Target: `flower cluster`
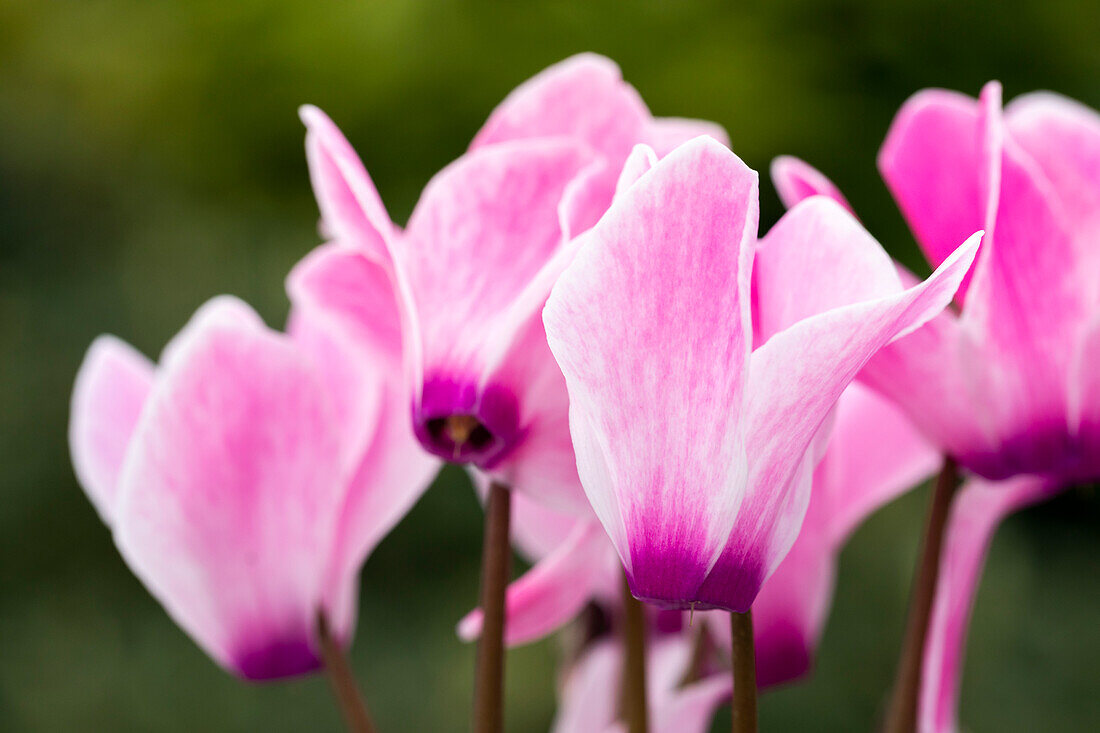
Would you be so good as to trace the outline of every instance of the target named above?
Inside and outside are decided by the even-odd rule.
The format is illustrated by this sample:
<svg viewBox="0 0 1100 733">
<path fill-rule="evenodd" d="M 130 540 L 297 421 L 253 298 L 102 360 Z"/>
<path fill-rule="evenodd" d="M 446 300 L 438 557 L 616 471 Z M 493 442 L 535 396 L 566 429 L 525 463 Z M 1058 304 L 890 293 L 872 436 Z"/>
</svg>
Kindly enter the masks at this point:
<svg viewBox="0 0 1100 733">
<path fill-rule="evenodd" d="M 655 117 L 607 58 L 581 54 L 523 83 L 494 110 L 465 153 L 429 181 L 404 229 L 391 220 L 363 164 L 333 122 L 315 107 L 302 108 L 310 173 L 327 241 L 296 265 L 286 280 L 292 310 L 284 331 L 271 331 L 245 303 L 222 295 L 203 306 L 154 363 L 111 336 L 93 343 L 74 385 L 70 437 L 75 472 L 130 567 L 171 615 L 217 663 L 246 679 L 272 679 L 340 666 L 338 658 L 354 637 L 359 567 L 426 489 L 442 460 L 467 465 L 482 495 L 506 494 L 502 519 L 487 535 L 483 604 L 458 624 L 460 638 L 482 638 L 481 656 L 492 660 L 494 645 L 526 643 L 573 624 L 555 731 L 706 731 L 716 707 L 733 696 L 735 729 L 752 730 L 741 693 L 796 680 L 808 672 L 828 614 L 839 550 L 864 517 L 945 466 L 935 495 L 951 510 L 929 524 L 927 580 L 928 608 L 914 600 L 911 683 L 899 672 L 889 730 L 952 731 L 968 614 L 991 535 L 1004 515 L 1100 474 L 1100 116 L 1051 93 L 1023 96 L 1002 112 L 999 86 L 991 82 L 977 100 L 947 91 L 921 91 L 903 106 L 887 136 L 878 165 L 934 270 L 922 281 L 892 261 L 827 177 L 793 157 L 775 160 L 771 175 L 789 211 L 765 234 L 758 232 L 758 174 L 733 153 L 723 129 L 709 122 Z M 491 547 L 493 537 L 510 538 L 534 566 L 495 596 L 490 576 L 510 550 Z M 477 728 L 493 731 L 493 680 L 479 660 Z M 749 678 L 745 670 L 741 618 L 749 620 Z M 971 477 L 955 496 L 955 466 Z"/>
</svg>

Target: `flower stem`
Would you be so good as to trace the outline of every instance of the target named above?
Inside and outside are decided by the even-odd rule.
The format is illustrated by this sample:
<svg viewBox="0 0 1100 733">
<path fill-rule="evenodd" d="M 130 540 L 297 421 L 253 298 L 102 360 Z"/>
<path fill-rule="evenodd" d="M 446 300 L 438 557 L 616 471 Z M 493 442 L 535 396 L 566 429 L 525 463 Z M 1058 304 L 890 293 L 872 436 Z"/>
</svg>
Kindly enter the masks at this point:
<svg viewBox="0 0 1100 733">
<path fill-rule="evenodd" d="M 733 733 L 758 733 L 756 666 L 752 618 L 751 609 L 744 613 L 731 612 L 732 669 L 733 677 L 732 728 Z"/>
<path fill-rule="evenodd" d="M 481 575 L 481 607 L 483 611 L 483 626 L 477 649 L 473 714 L 473 730 L 477 733 L 502 733 L 503 726 L 505 592 L 510 572 L 511 554 L 509 538 L 511 491 L 507 485 L 494 481 L 490 485 L 486 510 Z"/>
<path fill-rule="evenodd" d="M 318 637 L 324 662 L 332 688 L 349 733 L 376 733 L 376 729 L 370 717 L 364 701 L 360 694 L 349 663 L 341 647 L 332 637 L 324 611 L 319 611 L 317 621 Z"/>
<path fill-rule="evenodd" d="M 935 485 L 926 522 L 920 555 L 912 587 L 909 610 L 894 687 L 887 710 L 884 729 L 888 733 L 914 733 L 916 725 L 924 646 L 940 567 L 940 558 L 950 503 L 956 490 L 958 475 L 957 463 L 947 456 Z"/>
<path fill-rule="evenodd" d="M 622 585 L 622 596 L 624 611 L 624 616 L 622 629 L 624 650 L 620 704 L 621 716 L 627 723 L 629 733 L 649 733 L 646 676 L 646 633 L 644 607 L 632 594 L 627 580 L 624 574 Z"/>
</svg>

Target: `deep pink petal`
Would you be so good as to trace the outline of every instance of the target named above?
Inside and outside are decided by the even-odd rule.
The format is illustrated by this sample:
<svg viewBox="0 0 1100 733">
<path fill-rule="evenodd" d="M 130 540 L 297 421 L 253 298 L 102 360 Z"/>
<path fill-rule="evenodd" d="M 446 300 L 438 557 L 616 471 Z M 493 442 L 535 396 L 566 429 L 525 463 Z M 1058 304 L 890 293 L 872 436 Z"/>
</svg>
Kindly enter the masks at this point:
<svg viewBox="0 0 1100 733">
<path fill-rule="evenodd" d="M 549 342 L 569 386 L 570 422 L 579 470 L 586 493 L 627 568 L 636 596 L 690 602 L 724 536 L 740 499 L 743 461 L 736 438 L 744 367 L 751 342 L 748 290 L 757 214 L 757 176 L 726 148 L 707 138 L 698 138 L 673 152 L 626 190 L 587 237 L 582 249 L 556 285 L 544 313 Z M 702 440 L 684 427 L 706 424 Z"/>
<path fill-rule="evenodd" d="M 890 257 L 853 216 L 833 200 L 821 195 L 796 203 L 758 244 L 753 273 L 754 298 L 758 311 L 758 339 L 766 340 L 776 333 L 805 318 L 840 306 L 899 292 L 902 286 Z"/>
<path fill-rule="evenodd" d="M 306 148 L 312 185 L 321 211 L 324 229 L 334 238 L 361 248 L 372 259 L 380 263 L 388 263 L 390 259 L 388 242 L 395 234 L 395 229 L 372 181 L 356 153 L 334 123 L 320 109 L 306 104 L 300 110 L 300 116 L 307 129 Z"/>
<path fill-rule="evenodd" d="M 810 197 L 819 195 L 831 198 L 849 212 L 854 214 L 852 207 L 834 183 L 818 170 L 800 159 L 792 156 L 779 156 L 772 161 L 770 173 L 781 202 L 788 208 L 792 208 L 801 201 Z"/>
<path fill-rule="evenodd" d="M 936 594 L 925 645 L 918 729 L 923 733 L 953 733 L 958 730 L 957 708 L 967 630 L 986 555 L 997 527 L 1009 514 L 1049 497 L 1057 490 L 1057 486 L 1048 481 L 1030 477 L 1021 477 L 998 483 L 974 480 L 964 487 L 953 503 L 949 518 Z"/>
<path fill-rule="evenodd" d="M 805 478 L 807 452 L 816 433 L 840 395 L 871 356 L 892 339 L 918 327 L 943 309 L 950 301 L 974 257 L 980 236 L 976 234 L 964 243 L 926 282 L 900 293 L 839 308 L 802 320 L 771 338 L 752 354 L 744 414 L 745 451 L 752 459 L 746 493 L 727 546 L 699 592 L 698 600 L 720 607 L 744 612 L 749 608 L 762 583 L 788 552 L 798 533 L 808 503 L 809 482 Z"/>
<path fill-rule="evenodd" d="M 72 398 L 69 431 L 69 440 L 74 468 L 79 481 L 105 523 L 111 524 L 119 475 L 130 440 L 152 385 L 154 367 L 149 360 L 127 344 L 113 337 L 101 336 L 95 340 L 89 349 L 77 375 Z"/>
<path fill-rule="evenodd" d="M 525 644 L 543 637 L 571 621 L 593 597 L 597 585 L 606 583 L 610 568 L 617 567 L 617 560 L 601 526 L 593 519 L 577 521 L 573 531 L 556 550 L 537 563 L 525 574 L 510 585 L 507 591 L 505 641 L 510 646 Z M 458 635 L 467 642 L 480 636 L 482 625 L 482 612 L 477 608 L 461 620 L 458 626 Z"/>
<path fill-rule="evenodd" d="M 982 182 L 993 162 L 983 151 L 983 135 L 978 106 L 974 99 L 955 92 L 934 89 L 919 92 L 907 101 L 895 117 L 878 158 L 879 168 L 930 263 L 936 267 L 953 251 L 959 242 L 985 225 L 986 197 Z M 962 301 L 966 290 L 959 294 Z"/>
<path fill-rule="evenodd" d="M 344 490 L 339 442 L 329 398 L 307 359 L 286 338 L 225 313 L 245 306 L 223 299 L 206 308 L 176 339 L 171 357 L 149 397 L 123 467 L 116 507 L 115 537 L 124 559 L 175 619 L 215 660 L 249 678 L 269 678 L 307 671 L 319 665 L 312 642 L 323 578 Z"/>
<path fill-rule="evenodd" d="M 1089 480 L 1100 474 L 1100 367 L 1100 313 L 1098 313 L 1087 330 L 1079 348 L 1071 376 L 1070 393 L 1070 430 L 1076 439 L 1079 454 L 1083 457 L 1083 465 L 1077 466 L 1068 477 Z"/>
</svg>

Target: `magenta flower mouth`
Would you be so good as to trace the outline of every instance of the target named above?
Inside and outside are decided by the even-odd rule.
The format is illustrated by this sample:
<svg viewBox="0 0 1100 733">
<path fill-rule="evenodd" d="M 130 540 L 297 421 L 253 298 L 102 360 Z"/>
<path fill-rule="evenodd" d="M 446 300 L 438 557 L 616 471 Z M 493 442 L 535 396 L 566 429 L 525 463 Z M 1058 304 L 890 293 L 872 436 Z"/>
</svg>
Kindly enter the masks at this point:
<svg viewBox="0 0 1100 733">
<path fill-rule="evenodd" d="M 414 410 L 414 429 L 418 439 L 425 450 L 445 460 L 455 463 L 472 463 L 483 469 L 492 468 L 514 449 L 523 436 L 518 424 L 518 409 L 515 397 L 506 389 L 492 385 L 480 390 L 475 384 L 460 382 L 454 379 L 439 378 L 425 381 L 419 410 Z"/>
</svg>

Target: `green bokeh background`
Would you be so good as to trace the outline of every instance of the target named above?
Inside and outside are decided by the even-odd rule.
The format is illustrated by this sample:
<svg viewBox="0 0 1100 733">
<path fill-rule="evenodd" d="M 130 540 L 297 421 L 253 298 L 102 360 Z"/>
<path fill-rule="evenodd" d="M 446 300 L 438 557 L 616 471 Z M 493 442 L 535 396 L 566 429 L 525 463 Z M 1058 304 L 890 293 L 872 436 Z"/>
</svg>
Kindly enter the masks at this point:
<svg viewBox="0 0 1100 733">
<path fill-rule="evenodd" d="M 396 221 L 404 221 L 426 179 L 461 152 L 494 104 L 522 79 L 574 52 L 593 49 L 616 59 L 656 113 L 714 119 L 729 129 L 735 151 L 762 172 L 777 153 L 799 154 L 833 176 L 886 248 L 909 265 L 922 268 L 914 243 L 875 170 L 874 157 L 894 111 L 911 92 L 935 84 L 975 93 L 986 79 L 1001 78 L 1008 96 L 1048 87 L 1100 107 L 1100 54 L 1094 5 L 1066 0 L 1027 4 L 961 1 L 608 2 L 332 2 L 96 0 L 0 0 L 0 530 L 0 731 L 274 731 L 339 730 L 323 679 L 252 687 L 218 669 L 179 631 L 123 565 L 71 472 L 65 438 L 71 382 L 86 346 L 101 331 L 118 334 L 153 356 L 199 304 L 216 293 L 238 293 L 278 325 L 288 310 L 281 281 L 291 265 L 319 241 L 295 108 L 306 101 L 326 108 L 358 148 Z M 963 719 L 975 731 L 1095 730 L 1100 724 L 1100 623 L 1100 502 L 1088 491 L 1076 491 L 1009 521 L 998 535 L 977 606 L 963 691 Z M 462 731 L 468 718 L 473 649 L 454 640 L 452 625 L 475 601 L 481 512 L 462 472 L 450 469 L 374 555 L 364 569 L 360 628 L 352 659 L 383 731 Z M 843 555 L 836 601 L 813 679 L 762 698 L 763 730 L 870 731 L 891 674 L 926 495 L 925 487 L 880 512 L 859 531 Z M 556 646 L 547 641 L 515 651 L 508 660 L 509 731 L 545 731 L 553 711 Z M 765 182 L 762 219 L 769 226 L 781 210 Z"/>
</svg>

